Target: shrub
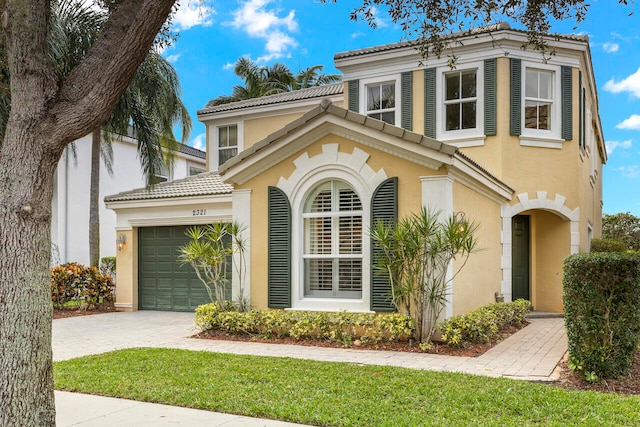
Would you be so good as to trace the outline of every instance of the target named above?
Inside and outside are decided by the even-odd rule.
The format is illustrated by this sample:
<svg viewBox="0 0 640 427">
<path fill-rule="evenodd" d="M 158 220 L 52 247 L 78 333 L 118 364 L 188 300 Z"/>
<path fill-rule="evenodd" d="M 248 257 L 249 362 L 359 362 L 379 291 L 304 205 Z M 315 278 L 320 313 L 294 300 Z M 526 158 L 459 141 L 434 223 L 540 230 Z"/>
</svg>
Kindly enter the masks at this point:
<svg viewBox="0 0 640 427">
<path fill-rule="evenodd" d="M 51 269 L 51 286 L 52 302 L 56 308 L 62 308 L 68 303 L 75 303 L 78 307 L 84 304 L 88 306 L 93 306 L 99 303 L 109 302 L 113 302 L 113 294 L 115 286 L 110 277 L 99 272 L 98 268 L 91 266 L 84 266 L 77 263 L 66 263 Z"/>
<path fill-rule="evenodd" d="M 440 326 L 440 330 L 442 334 L 442 340 L 452 347 L 463 347 L 471 344 L 492 342 L 497 338 L 501 330 L 511 325 L 521 323 L 524 319 L 525 315 L 531 310 L 531 302 L 522 299 L 511 302 L 501 302 L 488 305 L 477 309 L 465 314 L 452 317 L 444 322 Z"/>
<path fill-rule="evenodd" d="M 102 257 L 100 260 L 100 264 L 99 269 L 101 273 L 105 275 L 109 275 L 115 282 L 116 266 L 116 256 L 110 256 L 108 257 Z"/>
<path fill-rule="evenodd" d="M 407 341 L 414 334 L 414 322 L 410 317 L 398 314 L 379 315 L 364 313 L 290 311 L 274 310 L 242 312 L 238 312 L 232 304 L 228 302 L 222 308 L 213 303 L 200 306 L 196 309 L 195 324 L 204 331 L 219 331 L 231 334 L 252 335 L 257 335 L 265 337 L 291 337 L 297 340 L 314 339 L 336 341 L 348 345 L 357 339 L 369 343 L 377 343 L 383 341 Z"/>
<path fill-rule="evenodd" d="M 568 337 L 570 366 L 583 373 L 587 379 L 608 378 L 615 378 L 628 372 L 637 349 L 640 333 L 640 256 L 631 254 L 611 253 L 574 254 L 564 261 L 563 297 L 565 310 L 565 321 Z"/>
<path fill-rule="evenodd" d="M 624 243 L 618 240 L 612 239 L 592 239 L 590 251 L 593 252 L 626 252 L 627 248 Z"/>
</svg>

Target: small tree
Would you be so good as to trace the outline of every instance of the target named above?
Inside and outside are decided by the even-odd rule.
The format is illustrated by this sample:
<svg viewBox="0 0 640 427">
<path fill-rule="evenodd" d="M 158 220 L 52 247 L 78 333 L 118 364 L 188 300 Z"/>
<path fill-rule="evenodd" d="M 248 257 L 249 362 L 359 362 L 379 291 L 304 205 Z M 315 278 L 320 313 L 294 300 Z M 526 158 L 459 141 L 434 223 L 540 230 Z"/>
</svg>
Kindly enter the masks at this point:
<svg viewBox="0 0 640 427">
<path fill-rule="evenodd" d="M 248 311 L 247 299 L 244 293 L 244 285 L 246 244 L 242 236 L 243 228 L 236 223 L 223 223 L 219 222 L 202 227 L 198 226 L 190 228 L 185 233 L 192 239 L 185 245 L 180 248 L 179 260 L 183 265 L 188 264 L 193 268 L 198 278 L 203 284 L 211 301 L 223 310 L 226 298 L 225 291 L 227 287 L 231 282 L 231 266 L 238 275 L 240 286 L 240 293 L 237 304 L 240 311 Z"/>
<path fill-rule="evenodd" d="M 371 232 L 371 239 L 381 251 L 377 261 L 378 268 L 387 273 L 392 286 L 392 301 L 399 311 L 414 318 L 416 326 L 416 339 L 420 342 L 430 342 L 435 332 L 438 320 L 446 304 L 448 295 L 448 286 L 465 265 L 470 254 L 476 250 L 477 240 L 475 234 L 478 228 L 476 223 L 468 221 L 463 214 L 453 215 L 443 221 L 439 221 L 440 212 L 429 210 L 423 207 L 419 213 L 415 213 L 394 223 L 377 222 Z M 453 270 L 452 261 L 459 258 L 463 261 Z"/>
</svg>

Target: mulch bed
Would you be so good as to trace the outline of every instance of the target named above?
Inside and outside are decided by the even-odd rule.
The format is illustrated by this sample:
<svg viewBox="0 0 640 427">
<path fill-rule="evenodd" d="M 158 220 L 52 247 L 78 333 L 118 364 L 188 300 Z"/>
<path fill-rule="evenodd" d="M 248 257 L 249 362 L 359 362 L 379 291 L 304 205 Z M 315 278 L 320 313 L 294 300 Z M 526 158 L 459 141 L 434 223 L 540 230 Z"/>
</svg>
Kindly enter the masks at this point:
<svg viewBox="0 0 640 427">
<path fill-rule="evenodd" d="M 573 372 L 568 368 L 566 358 L 560 364 L 561 371 L 559 381 L 556 383 L 561 387 L 572 390 L 589 390 L 593 391 L 614 393 L 628 395 L 640 395 L 640 351 L 637 352 L 629 374 L 616 380 L 602 380 L 598 383 L 590 383 L 580 377 L 577 373 Z"/>
<path fill-rule="evenodd" d="M 53 309 L 53 320 L 57 319 L 73 317 L 82 316 L 112 312 L 116 311 L 114 303 L 105 303 L 103 304 L 99 304 L 94 306 L 77 308 L 78 307 L 67 307 L 63 309 Z"/>
<path fill-rule="evenodd" d="M 507 338 L 514 333 L 526 326 L 528 322 L 524 322 L 519 325 L 514 325 L 504 329 L 497 340 L 491 343 L 470 345 L 463 348 L 453 348 L 441 343 L 434 343 L 430 348 L 423 351 L 417 344 L 410 346 L 408 342 L 387 342 L 376 344 L 368 344 L 355 341 L 351 345 L 347 346 L 340 342 L 328 340 L 309 340 L 311 339 L 297 340 L 291 337 L 283 338 L 267 338 L 259 336 L 241 335 L 232 335 L 218 331 L 212 331 L 204 332 L 194 335 L 195 338 L 217 340 L 239 341 L 296 345 L 337 348 L 348 348 L 358 350 L 374 350 L 408 352 L 436 354 L 455 356 L 474 357 L 478 357 L 501 341 Z"/>
</svg>

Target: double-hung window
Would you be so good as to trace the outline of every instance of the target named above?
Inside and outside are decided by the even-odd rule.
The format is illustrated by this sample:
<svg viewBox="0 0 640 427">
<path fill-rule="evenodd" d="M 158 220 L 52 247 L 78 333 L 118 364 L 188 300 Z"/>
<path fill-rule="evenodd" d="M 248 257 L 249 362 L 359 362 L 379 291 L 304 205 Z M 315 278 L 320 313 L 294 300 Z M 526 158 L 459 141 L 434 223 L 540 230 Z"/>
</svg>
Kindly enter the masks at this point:
<svg viewBox="0 0 640 427">
<path fill-rule="evenodd" d="M 396 85 L 395 81 L 371 84 L 366 85 L 366 115 L 393 125 L 395 124 L 396 106 Z"/>
<path fill-rule="evenodd" d="M 218 127 L 218 165 L 221 165 L 231 158 L 238 154 L 238 126 L 234 124 L 235 125 L 227 125 Z"/>
<path fill-rule="evenodd" d="M 444 102 L 445 108 L 445 131 L 452 131 L 468 129 L 475 129 L 477 126 L 477 81 L 476 70 L 454 71 L 445 75 L 445 86 L 444 90 L 445 96 Z"/>
<path fill-rule="evenodd" d="M 525 95 L 524 118 L 524 126 L 527 129 L 542 130 L 550 131 L 555 124 L 553 123 L 554 73 L 551 71 L 527 68 L 525 75 Z"/>
<path fill-rule="evenodd" d="M 304 227 L 304 297 L 362 298 L 363 238 L 363 208 L 359 197 L 349 185 L 341 181 L 334 180 L 321 184 L 312 191 L 305 204 L 303 215 Z"/>
</svg>

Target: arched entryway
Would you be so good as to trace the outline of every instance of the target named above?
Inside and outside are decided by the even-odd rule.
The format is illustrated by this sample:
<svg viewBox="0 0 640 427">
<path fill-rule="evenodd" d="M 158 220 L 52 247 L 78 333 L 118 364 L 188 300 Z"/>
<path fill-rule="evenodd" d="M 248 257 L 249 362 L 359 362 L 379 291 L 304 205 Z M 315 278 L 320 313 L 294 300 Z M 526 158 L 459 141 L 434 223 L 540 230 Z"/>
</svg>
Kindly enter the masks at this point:
<svg viewBox="0 0 640 427">
<path fill-rule="evenodd" d="M 521 297 L 527 299 L 533 303 L 535 310 L 555 312 L 562 312 L 562 272 L 563 262 L 567 255 L 578 252 L 579 242 L 578 226 L 579 222 L 579 209 L 570 210 L 565 204 L 565 198 L 558 194 L 554 199 L 548 199 L 545 192 L 538 192 L 536 199 L 530 199 L 526 193 L 518 196 L 519 203 L 503 206 L 503 279 L 501 288 L 507 302 Z"/>
</svg>

